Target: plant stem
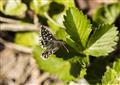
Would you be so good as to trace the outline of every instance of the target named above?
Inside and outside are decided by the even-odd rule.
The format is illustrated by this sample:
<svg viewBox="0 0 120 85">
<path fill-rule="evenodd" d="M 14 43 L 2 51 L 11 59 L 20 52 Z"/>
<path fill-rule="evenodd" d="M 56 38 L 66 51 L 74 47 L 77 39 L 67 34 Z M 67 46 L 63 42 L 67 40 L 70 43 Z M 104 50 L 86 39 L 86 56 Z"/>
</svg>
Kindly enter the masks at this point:
<svg viewBox="0 0 120 85">
<path fill-rule="evenodd" d="M 44 15 L 47 19 L 57 26 L 62 28 L 66 28 L 55 21 L 45 12 Z"/>
</svg>

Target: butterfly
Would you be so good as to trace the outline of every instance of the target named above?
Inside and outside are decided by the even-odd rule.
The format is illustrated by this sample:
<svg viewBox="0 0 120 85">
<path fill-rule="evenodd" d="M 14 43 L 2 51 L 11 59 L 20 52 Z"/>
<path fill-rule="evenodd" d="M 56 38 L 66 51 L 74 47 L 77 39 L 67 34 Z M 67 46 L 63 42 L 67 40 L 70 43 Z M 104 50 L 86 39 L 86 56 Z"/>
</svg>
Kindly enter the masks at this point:
<svg viewBox="0 0 120 85">
<path fill-rule="evenodd" d="M 68 53 L 68 49 L 66 47 L 64 42 L 56 39 L 50 31 L 51 30 L 47 27 L 43 25 L 41 25 L 40 33 L 40 37 L 39 40 L 41 44 L 42 49 L 43 48 L 46 48 L 44 52 L 42 52 L 41 57 L 43 60 L 46 60 L 50 55 L 55 53 L 57 51 L 62 47 L 64 47 L 67 51 Z"/>
</svg>

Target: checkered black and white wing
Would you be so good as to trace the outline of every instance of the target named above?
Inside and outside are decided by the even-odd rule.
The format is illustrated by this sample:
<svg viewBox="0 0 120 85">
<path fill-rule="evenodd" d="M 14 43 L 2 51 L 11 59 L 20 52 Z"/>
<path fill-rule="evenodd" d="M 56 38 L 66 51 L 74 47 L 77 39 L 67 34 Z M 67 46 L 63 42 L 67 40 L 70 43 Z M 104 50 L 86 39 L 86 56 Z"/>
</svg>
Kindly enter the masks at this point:
<svg viewBox="0 0 120 85">
<path fill-rule="evenodd" d="M 45 60 L 46 59 L 50 56 L 48 55 L 54 54 L 59 48 L 59 41 L 55 39 L 51 32 L 48 30 L 50 29 L 45 26 L 41 26 L 40 35 L 40 42 L 42 47 L 47 49 L 42 53 L 41 57 L 43 57 L 41 58 Z"/>
<path fill-rule="evenodd" d="M 47 27 L 42 25 L 41 27 L 40 34 L 40 42 L 42 47 L 46 47 L 49 46 L 51 41 L 56 40 L 50 31 L 48 27 L 47 29 Z"/>
</svg>

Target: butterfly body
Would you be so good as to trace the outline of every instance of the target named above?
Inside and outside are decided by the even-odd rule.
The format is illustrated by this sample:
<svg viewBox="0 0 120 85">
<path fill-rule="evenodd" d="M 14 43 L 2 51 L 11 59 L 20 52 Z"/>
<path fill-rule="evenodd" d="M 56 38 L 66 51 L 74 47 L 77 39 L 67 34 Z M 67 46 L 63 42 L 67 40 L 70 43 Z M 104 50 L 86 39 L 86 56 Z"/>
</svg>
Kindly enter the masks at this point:
<svg viewBox="0 0 120 85">
<path fill-rule="evenodd" d="M 50 28 L 46 28 L 48 27 L 42 25 L 41 27 L 40 34 L 40 39 L 41 47 L 46 48 L 44 52 L 43 52 L 41 56 L 43 60 L 44 58 L 44 60 L 46 59 L 50 56 L 49 55 L 53 54 L 60 49 L 61 46 L 63 46 L 63 42 L 59 40 L 56 39 L 52 34 L 49 29 Z"/>
</svg>

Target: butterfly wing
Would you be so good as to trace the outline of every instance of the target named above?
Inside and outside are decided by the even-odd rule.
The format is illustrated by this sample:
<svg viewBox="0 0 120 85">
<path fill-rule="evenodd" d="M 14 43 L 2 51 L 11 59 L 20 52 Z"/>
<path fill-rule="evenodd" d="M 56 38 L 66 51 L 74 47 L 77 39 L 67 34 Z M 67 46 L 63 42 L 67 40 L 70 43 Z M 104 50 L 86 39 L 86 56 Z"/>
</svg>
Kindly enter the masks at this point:
<svg viewBox="0 0 120 85">
<path fill-rule="evenodd" d="M 41 59 L 45 59 L 44 60 L 48 58 L 49 56 L 50 55 L 56 52 L 59 48 L 59 44 L 58 40 L 56 40 L 52 34 L 46 26 L 41 26 L 40 37 L 40 42 L 42 47 L 46 47 L 46 50 L 42 53 L 41 57 L 43 58 Z"/>
<path fill-rule="evenodd" d="M 40 36 L 40 42 L 43 47 L 45 47 L 49 46 L 49 45 L 52 40 L 56 40 L 50 31 L 47 27 L 42 25 L 41 27 Z"/>
<path fill-rule="evenodd" d="M 44 60 L 46 60 L 49 56 L 50 55 L 55 53 L 59 48 L 60 47 L 55 47 L 53 48 L 48 48 L 42 53 L 41 58 Z"/>
</svg>

